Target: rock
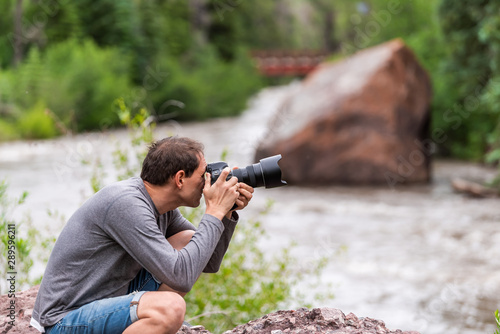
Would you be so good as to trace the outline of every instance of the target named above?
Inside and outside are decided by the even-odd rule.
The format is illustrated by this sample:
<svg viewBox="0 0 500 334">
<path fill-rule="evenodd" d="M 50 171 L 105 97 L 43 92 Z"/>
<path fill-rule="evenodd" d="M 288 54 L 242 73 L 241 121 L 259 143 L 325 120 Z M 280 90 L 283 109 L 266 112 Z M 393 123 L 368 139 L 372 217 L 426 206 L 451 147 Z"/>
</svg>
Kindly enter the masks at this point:
<svg viewBox="0 0 500 334">
<path fill-rule="evenodd" d="M 312 309 L 302 308 L 297 310 L 279 311 L 269 314 L 243 325 L 238 326 L 231 331 L 227 331 L 223 334 L 293 334 L 304 333 L 355 334 L 420 334 L 412 331 L 404 332 L 399 330 L 393 331 L 387 329 L 383 321 L 367 318 L 359 318 L 351 313 L 346 316 L 341 310 L 326 307 Z M 1 295 L 0 300 L 1 315 L 0 334 L 21 334 L 38 333 L 38 331 L 29 325 L 38 287 L 38 285 L 28 290 L 16 293 L 15 299 L 11 298 L 7 295 Z M 202 326 L 182 326 L 177 334 L 212 334 Z M 9 307 L 11 300 L 15 301 L 16 310 L 13 325 L 8 323 L 11 321 Z"/>
<path fill-rule="evenodd" d="M 16 292 L 15 296 L 3 295 L 0 298 L 0 333 L 19 334 L 39 333 L 37 330 L 29 325 L 35 301 L 39 286 L 35 286 L 23 292 Z"/>
<path fill-rule="evenodd" d="M 0 333 L 5 334 L 31 334 L 29 333 L 39 334 L 39 331 L 30 326 L 31 317 L 39 286 L 35 286 L 25 291 L 15 293 L 15 298 L 10 298 L 9 295 L 4 295 L 0 296 L 0 308 L 1 312 L 0 319 Z M 178 333 L 179 334 L 211 334 L 209 331 L 205 330 L 203 326 L 191 326 L 193 327 L 182 326 Z M 14 315 L 11 316 L 9 309 L 12 301 L 14 301 L 15 308 Z"/>
<path fill-rule="evenodd" d="M 418 332 L 397 330 L 393 331 L 387 329 L 382 321 L 369 318 L 359 318 L 351 313 L 347 316 L 340 310 L 332 308 L 315 308 L 311 310 L 303 308 L 298 310 L 280 311 L 269 314 L 261 318 L 239 326 L 230 331 L 227 331 L 223 334 L 279 334 L 283 333 L 296 334 L 308 333 L 311 334 L 327 333 L 332 334 L 346 334 L 350 333 L 363 334 L 397 334 L 418 334 Z"/>
<path fill-rule="evenodd" d="M 189 327 L 184 325 L 178 330 L 177 334 L 212 334 L 202 326 L 193 326 Z"/>
<path fill-rule="evenodd" d="M 430 180 L 430 154 L 433 148 L 428 135 L 430 115 L 431 86 L 428 75 L 418 62 L 413 53 L 401 40 L 397 39 L 359 52 L 342 62 L 322 64 L 306 78 L 299 89 L 287 98 L 269 124 L 268 132 L 257 148 L 255 160 L 280 153 L 284 156 L 280 163 L 284 179 L 290 183 L 303 185 L 336 183 L 349 184 L 374 184 L 387 183 L 391 185 L 409 182 L 426 182 Z"/>
</svg>

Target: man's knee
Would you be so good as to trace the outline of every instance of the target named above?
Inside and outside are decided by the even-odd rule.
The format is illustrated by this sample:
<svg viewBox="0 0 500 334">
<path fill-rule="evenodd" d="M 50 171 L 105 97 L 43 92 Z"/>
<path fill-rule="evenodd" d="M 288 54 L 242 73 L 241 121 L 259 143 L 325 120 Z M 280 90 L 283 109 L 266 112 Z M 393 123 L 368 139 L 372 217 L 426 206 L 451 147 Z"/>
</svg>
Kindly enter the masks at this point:
<svg viewBox="0 0 500 334">
<path fill-rule="evenodd" d="M 139 320 L 141 316 L 150 318 L 157 326 L 164 329 L 168 332 L 173 329 L 178 330 L 182 325 L 186 310 L 186 304 L 183 298 L 175 292 L 148 292 L 142 296 L 139 305 Z"/>
<path fill-rule="evenodd" d="M 169 315 L 170 318 L 177 319 L 181 325 L 183 321 L 185 316 L 186 310 L 186 305 L 185 300 L 178 294 L 173 292 L 173 296 L 169 297 L 172 299 L 169 302 L 164 304 L 163 306 L 165 314 Z"/>
<path fill-rule="evenodd" d="M 169 326 L 171 324 L 178 324 L 179 328 L 182 324 L 184 318 L 186 310 L 186 304 L 184 300 L 181 296 L 176 293 L 172 293 L 168 292 L 168 298 L 158 298 L 156 306 L 159 314 L 160 320 L 165 321 L 165 325 Z"/>
</svg>

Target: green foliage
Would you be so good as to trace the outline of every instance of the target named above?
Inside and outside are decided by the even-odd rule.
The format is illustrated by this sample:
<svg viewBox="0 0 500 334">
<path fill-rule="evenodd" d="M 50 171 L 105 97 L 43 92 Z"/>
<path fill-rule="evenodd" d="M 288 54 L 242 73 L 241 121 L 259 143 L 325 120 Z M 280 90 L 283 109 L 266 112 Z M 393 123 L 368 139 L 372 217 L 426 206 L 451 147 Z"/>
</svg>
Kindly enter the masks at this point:
<svg viewBox="0 0 500 334">
<path fill-rule="evenodd" d="M 123 180 L 138 175 L 147 152 L 147 147 L 153 140 L 153 134 L 156 124 L 151 116 L 146 109 L 142 108 L 138 112 L 133 113 L 122 98 L 117 98 L 114 103 L 115 111 L 122 125 L 126 126 L 129 131 L 129 142 L 124 144 L 119 142 L 113 152 L 113 163 L 117 176 L 117 180 Z M 95 161 L 84 161 L 85 164 L 93 164 L 93 170 L 90 180 L 90 184 L 94 193 L 98 191 L 105 186 L 104 181 L 105 174 L 102 162 L 98 159 Z"/>
<path fill-rule="evenodd" d="M 14 126 L 10 123 L 1 119 L 0 120 L 0 141 L 14 140 L 15 139 L 19 138 L 19 135 L 16 130 Z"/>
<path fill-rule="evenodd" d="M 494 334 L 500 334 L 500 317 L 499 310 L 496 310 L 494 314 L 495 316 L 496 326 L 497 324 L 497 329 Z"/>
<path fill-rule="evenodd" d="M 164 45 L 166 53 L 176 57 L 180 57 L 188 53 L 193 43 L 193 32 L 191 28 L 191 19 L 189 5 L 185 0 L 171 0 L 166 2 L 158 1 L 158 10 L 166 14 L 162 21 L 163 30 L 160 35 L 162 39 L 160 43 Z M 154 30 L 153 34 L 157 34 L 159 32 Z"/>
<path fill-rule="evenodd" d="M 20 135 L 24 138 L 33 139 L 41 139 L 54 137 L 57 133 L 53 119 L 49 116 L 48 111 L 44 104 L 41 102 L 39 102 L 30 110 L 19 118 L 17 127 Z"/>
<path fill-rule="evenodd" d="M 287 307 L 294 303 L 305 307 L 309 306 L 305 300 L 305 296 L 294 289 L 297 284 L 307 278 L 311 280 L 317 280 L 320 275 L 325 264 L 324 259 L 319 259 L 315 262 L 308 264 L 307 268 L 298 269 L 298 262 L 290 255 L 293 245 L 278 252 L 273 256 L 263 252 L 259 244 L 268 237 L 257 216 L 254 219 L 242 222 L 238 225 L 219 272 L 215 274 L 202 274 L 190 293 L 186 295 L 187 312 L 186 321 L 195 324 L 201 324 L 211 332 L 219 333 L 282 308 Z M 195 221 L 199 221 L 203 210 L 198 208 L 187 212 L 181 211 Z M 334 297 L 326 287 L 321 296 L 316 296 L 316 302 Z M 267 206 L 259 215 L 265 215 L 272 206 L 271 200 Z"/>
<path fill-rule="evenodd" d="M 42 238 L 39 231 L 32 224 L 31 217 L 26 215 L 20 221 L 12 218 L 14 211 L 25 202 L 29 193 L 25 192 L 18 198 L 12 198 L 7 195 L 8 186 L 5 180 L 0 180 L 0 275 L 3 277 L 8 277 L 8 272 L 15 272 L 15 284 L 16 291 L 21 290 L 27 286 L 38 284 L 42 277 L 31 277 L 30 274 L 35 258 L 46 260 L 51 239 Z M 0 294 L 5 294 L 10 288 L 10 286 L 6 286 L 7 282 L 3 281 L 0 285 Z"/>
<path fill-rule="evenodd" d="M 97 193 L 98 191 L 104 187 L 104 181 L 103 181 L 106 175 L 104 171 L 104 167 L 101 162 L 99 158 L 95 160 L 90 180 L 90 185 L 93 192 L 93 193 Z M 85 160 L 83 163 L 87 163 Z"/>
<path fill-rule="evenodd" d="M 86 37 L 91 37 L 99 46 L 118 46 L 123 52 L 132 49 L 137 42 L 136 39 L 138 38 L 136 33 L 139 23 L 135 1 L 123 0 L 102 0 L 98 1 L 86 0 L 79 0 L 74 2 L 80 20 L 83 33 Z"/>
<path fill-rule="evenodd" d="M 236 47 L 232 52 L 234 56 L 231 62 L 225 62 L 210 45 L 194 42 L 191 23 L 192 17 L 187 2 L 178 0 L 166 2 L 155 1 L 134 3 L 128 0 L 114 1 L 102 0 L 97 2 L 81 1 L 65 4 L 53 3 L 47 23 L 41 27 L 46 38 L 34 42 L 28 39 L 22 39 L 25 44 L 24 60 L 19 66 L 6 70 L 0 78 L 0 86 L 7 86 L 1 93 L 0 115 L 6 107 L 17 111 L 8 115 L 13 120 L 6 123 L 12 126 L 37 103 L 44 103 L 65 127 L 77 131 L 89 130 L 118 125 L 119 121 L 111 106 L 116 97 L 124 96 L 137 112 L 138 105 L 147 106 L 157 116 L 164 114 L 166 102 L 173 99 L 183 102 L 188 107 L 175 118 L 186 120 L 235 115 L 242 111 L 249 96 L 263 86 L 246 52 Z M 24 7 L 23 15 L 28 19 L 41 11 L 34 5 Z M 161 73 L 167 73 L 166 79 Z"/>
<path fill-rule="evenodd" d="M 298 43 L 304 27 L 295 26 L 297 19 L 292 10 L 298 6 L 287 1 L 271 1 L 263 0 L 243 1 L 209 0 L 206 7 L 208 16 L 212 18 L 205 31 L 208 40 L 221 58 L 227 61 L 231 61 L 236 58 L 238 49 L 242 47 L 256 49 L 292 49 L 298 47 Z"/>
<path fill-rule="evenodd" d="M 24 20 L 25 30 L 28 25 L 32 30 L 40 30 L 38 36 L 28 37 L 30 34 L 26 29 L 22 34 L 24 39 L 32 39 L 33 46 L 41 47 L 62 42 L 69 39 L 79 38 L 83 37 L 82 25 L 77 4 L 79 1 L 38 2 L 33 1 L 27 3 L 24 10 Z"/>
<path fill-rule="evenodd" d="M 141 166 L 144 159 L 147 153 L 146 145 L 153 141 L 153 131 L 155 127 L 155 124 L 146 109 L 142 108 L 134 116 L 121 97 L 115 101 L 118 115 L 122 124 L 128 127 L 130 135 L 130 143 L 133 149 L 124 150 L 119 147 L 113 152 L 115 168 L 119 171 L 118 178 L 120 180 L 126 179 L 136 175 Z M 131 159 L 130 151 L 135 155 Z"/>
<path fill-rule="evenodd" d="M 486 156 L 486 161 L 493 164 L 498 164 L 500 161 L 500 73 L 500 20 L 498 13 L 500 6 L 499 2 L 490 2 L 485 8 L 486 16 L 481 22 L 481 27 L 478 33 L 479 39 L 488 45 L 489 66 L 492 72 L 491 77 L 486 86 L 484 92 L 481 97 L 484 106 L 488 115 L 486 117 L 493 122 L 493 130 L 488 132 L 486 139 L 489 146 L 489 151 Z M 500 189 L 500 171 L 493 183 L 494 186 Z"/>
<path fill-rule="evenodd" d="M 13 48 L 11 42 L 8 37 L 8 32 L 12 32 L 13 27 L 12 20 L 6 19 L 7 17 L 12 18 L 14 10 L 13 1 L 0 1 L 0 14 L 1 12 L 3 17 L 0 21 L 0 32 L 2 32 L 0 35 L 0 69 L 4 68 L 11 64 L 13 56 Z"/>
<path fill-rule="evenodd" d="M 43 87 L 45 86 L 47 79 L 47 71 L 44 65 L 41 53 L 38 48 L 33 48 L 29 54 L 25 62 L 20 66 L 5 73 L 7 82 L 7 90 L 4 94 L 7 102 L 15 104 L 20 109 L 27 109 L 34 105 L 40 101 L 43 101 Z"/>
<path fill-rule="evenodd" d="M 455 87 L 453 97 L 454 103 L 449 105 L 448 110 L 442 110 L 441 115 L 444 122 L 440 123 L 447 133 L 448 139 L 444 146 L 452 155 L 464 158 L 480 160 L 488 150 L 488 134 L 492 134 L 499 120 L 494 83 L 499 72 L 495 62 L 489 59 L 495 58 L 495 53 L 498 48 L 497 34 L 491 31 L 497 23 L 495 8 L 499 6 L 494 3 L 483 0 L 474 0 L 458 2 L 447 0 L 442 0 L 439 12 L 440 21 L 449 51 L 445 60 L 443 69 L 449 78 L 448 84 Z"/>
<path fill-rule="evenodd" d="M 78 130 L 87 130 L 117 124 L 118 120 L 112 108 L 112 103 L 116 97 L 131 89 L 130 81 L 128 72 L 129 68 L 129 59 L 114 48 L 98 48 L 92 41 L 86 41 L 81 44 L 74 41 L 70 41 L 59 44 L 47 51 L 46 58 L 46 65 L 52 75 L 50 84 L 47 88 L 46 100 L 50 109 L 63 120 L 74 122 Z M 52 94 L 48 92 L 60 92 L 63 94 Z"/>
<path fill-rule="evenodd" d="M 255 92 L 262 86 L 261 81 L 244 51 L 239 52 L 235 60 L 230 63 L 223 62 L 211 48 L 204 48 L 195 53 L 194 57 L 183 63 L 179 64 L 173 57 L 165 56 L 158 59 L 158 67 L 168 74 L 167 79 L 159 83 L 157 88 L 151 91 L 150 96 L 159 116 L 173 111 L 169 109 L 165 110 L 165 97 L 185 102 L 185 108 L 178 110 L 173 117 L 180 120 L 206 119 L 210 117 L 220 117 L 237 115 L 245 109 L 248 97 Z"/>
<path fill-rule="evenodd" d="M 168 56 L 172 57 L 179 62 L 189 51 L 192 46 L 194 39 L 194 30 L 191 26 L 191 15 L 188 2 L 181 0 L 160 1 L 156 0 L 149 1 L 139 1 L 137 5 L 137 13 L 140 23 L 138 28 L 140 32 L 140 36 L 134 54 L 135 58 L 134 67 L 134 79 L 137 84 L 144 86 L 144 80 L 150 72 L 150 69 L 158 66 L 154 61 L 157 57 L 164 57 Z"/>
<path fill-rule="evenodd" d="M 131 85 L 128 76 L 129 60 L 116 49 L 110 49 L 98 48 L 91 40 L 80 43 L 75 40 L 70 40 L 65 42 L 54 45 L 42 55 L 38 49 L 32 49 L 24 63 L 6 73 L 10 89 L 5 94 L 6 102 L 17 106 L 26 113 L 32 108 L 40 103 L 46 106 L 68 127 L 77 130 L 85 130 L 118 124 L 118 120 L 112 108 L 112 104 L 116 97 L 131 89 Z M 32 115 L 21 115 L 22 119 Z"/>
<path fill-rule="evenodd" d="M 434 0 L 396 1 L 392 2 L 377 0 L 359 2 L 345 1 L 338 1 L 334 5 L 324 0 L 316 0 L 312 2 L 320 9 L 329 8 L 334 10 L 336 14 L 335 36 L 340 43 L 340 51 L 344 54 L 351 54 L 361 49 L 379 44 L 395 38 L 400 38 L 407 42 L 411 40 L 420 40 L 424 39 L 430 41 L 432 45 L 425 45 L 425 43 L 419 43 L 414 45 L 421 47 L 428 53 L 433 50 L 430 46 L 440 46 L 434 51 L 441 52 L 443 46 L 431 41 L 439 37 L 439 26 L 437 21 L 436 12 L 438 1 Z M 419 54 L 421 49 L 415 48 L 415 52 Z M 437 58 L 434 53 L 431 58 Z M 425 62 L 426 58 L 420 58 Z"/>
<path fill-rule="evenodd" d="M 500 20 L 498 16 L 500 6 L 498 2 L 483 0 L 473 0 L 458 2 L 447 0 L 442 0 L 440 10 L 440 16 L 444 34 L 447 38 L 450 52 L 445 62 L 446 70 L 456 88 L 454 111 L 451 115 L 453 122 L 448 123 L 449 148 L 452 154 L 456 156 L 481 160 L 485 157 L 486 162 L 497 164 L 500 160 L 500 47 Z M 500 189 L 500 174 L 493 183 Z"/>
</svg>

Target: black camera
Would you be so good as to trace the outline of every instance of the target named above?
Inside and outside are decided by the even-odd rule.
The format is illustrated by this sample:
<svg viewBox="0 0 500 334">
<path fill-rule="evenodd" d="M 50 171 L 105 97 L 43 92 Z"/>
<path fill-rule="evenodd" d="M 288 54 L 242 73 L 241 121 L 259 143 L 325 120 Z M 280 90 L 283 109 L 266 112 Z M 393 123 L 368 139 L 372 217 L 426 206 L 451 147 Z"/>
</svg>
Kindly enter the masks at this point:
<svg viewBox="0 0 500 334">
<path fill-rule="evenodd" d="M 259 187 L 271 188 L 283 186 L 287 184 L 285 181 L 281 180 L 281 170 L 277 162 L 283 157 L 280 155 L 277 155 L 269 157 L 259 160 L 261 161 L 245 168 L 232 170 L 227 177 L 227 181 L 233 176 L 237 177 L 238 181 L 249 185 L 254 188 Z M 211 183 L 213 184 L 218 178 L 224 168 L 228 167 L 227 162 L 216 162 L 208 164 L 206 170 L 211 176 Z"/>
</svg>

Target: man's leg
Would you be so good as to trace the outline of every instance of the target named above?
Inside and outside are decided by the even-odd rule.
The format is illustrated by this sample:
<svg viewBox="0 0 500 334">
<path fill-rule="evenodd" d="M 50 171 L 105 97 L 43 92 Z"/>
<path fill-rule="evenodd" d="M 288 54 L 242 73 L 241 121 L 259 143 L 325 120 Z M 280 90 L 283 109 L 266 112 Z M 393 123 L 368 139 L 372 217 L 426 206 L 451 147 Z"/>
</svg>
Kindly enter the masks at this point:
<svg viewBox="0 0 500 334">
<path fill-rule="evenodd" d="M 122 334 L 130 334 L 137 333 L 141 334 L 150 333 L 166 333 L 164 334 L 176 333 L 182 325 L 185 316 L 186 306 L 183 298 L 178 294 L 174 292 L 156 291 L 158 292 L 146 292 L 140 299 L 137 309 L 137 314 L 138 320 L 131 324 Z"/>
<path fill-rule="evenodd" d="M 176 333 L 182 325 L 184 319 L 186 307 L 183 297 L 185 294 L 172 289 L 165 284 L 161 284 L 157 291 L 147 292 L 140 298 L 140 302 L 138 306 L 137 313 L 139 320 L 135 322 L 122 333 L 127 334 L 138 333 L 142 334 L 147 333 Z M 169 243 L 176 249 L 180 250 L 186 246 L 195 232 L 191 230 L 184 230 L 168 238 Z"/>
<path fill-rule="evenodd" d="M 182 249 L 188 244 L 195 232 L 196 231 L 190 230 L 185 230 L 180 232 L 179 232 L 168 238 L 167 237 L 167 241 L 171 244 L 173 248 L 180 251 Z"/>
<path fill-rule="evenodd" d="M 180 232 L 179 232 L 172 236 L 168 238 L 167 239 L 167 240 L 175 249 L 179 251 L 185 247 L 188 244 L 195 232 L 196 231 L 190 230 L 185 230 Z M 179 292 L 171 288 L 165 284 L 161 284 L 158 290 L 159 291 L 166 291 L 175 292 L 179 294 L 179 295 L 183 297 L 187 294 L 185 293 Z"/>
</svg>

